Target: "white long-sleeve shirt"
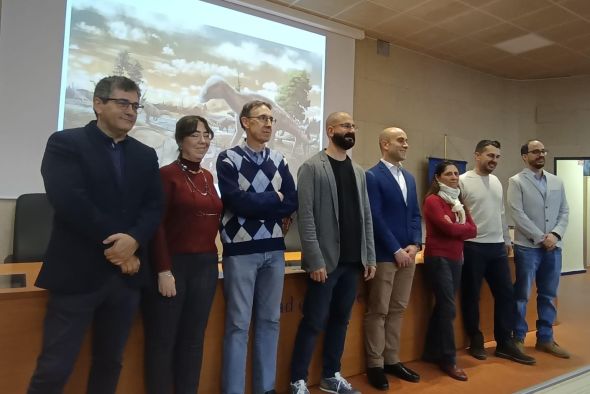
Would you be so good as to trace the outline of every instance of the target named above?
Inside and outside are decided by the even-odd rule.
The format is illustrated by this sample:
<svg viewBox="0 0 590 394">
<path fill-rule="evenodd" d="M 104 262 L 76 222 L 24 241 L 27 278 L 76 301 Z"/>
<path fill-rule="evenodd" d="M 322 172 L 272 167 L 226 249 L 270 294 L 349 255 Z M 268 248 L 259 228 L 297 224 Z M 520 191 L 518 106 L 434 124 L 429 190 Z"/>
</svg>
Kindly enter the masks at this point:
<svg viewBox="0 0 590 394">
<path fill-rule="evenodd" d="M 505 219 L 505 210 L 503 200 L 503 191 L 502 184 L 495 175 L 480 176 L 474 170 L 470 170 L 460 176 L 460 186 L 466 207 L 468 208 L 477 227 L 477 237 L 467 241 L 482 243 L 501 243 L 510 244 L 511 241 Z"/>
</svg>

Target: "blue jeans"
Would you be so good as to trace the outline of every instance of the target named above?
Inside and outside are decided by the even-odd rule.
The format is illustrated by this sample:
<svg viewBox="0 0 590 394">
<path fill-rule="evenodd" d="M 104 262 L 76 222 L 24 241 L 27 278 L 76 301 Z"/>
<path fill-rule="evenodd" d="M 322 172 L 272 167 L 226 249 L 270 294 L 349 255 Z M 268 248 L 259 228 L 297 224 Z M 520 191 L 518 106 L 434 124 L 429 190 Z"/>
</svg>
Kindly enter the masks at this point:
<svg viewBox="0 0 590 394">
<path fill-rule="evenodd" d="M 282 297 L 285 266 L 283 250 L 252 254 L 223 257 L 224 289 L 226 308 L 222 380 L 222 394 L 240 394 L 245 392 L 245 375 L 249 328 L 252 315 L 254 311 L 253 368 L 253 394 L 260 394 L 274 389 L 275 383 L 278 339 L 279 335 L 280 304 Z"/>
<path fill-rule="evenodd" d="M 333 377 L 335 373 L 340 371 L 341 359 L 344 348 L 347 330 L 353 305 L 356 297 L 358 284 L 362 266 L 360 262 L 356 264 L 339 264 L 336 269 L 329 274 L 325 283 L 317 282 L 307 278 L 307 288 L 303 308 L 303 316 L 298 328 L 292 357 L 291 370 L 291 381 L 307 380 L 309 364 L 311 360 L 315 346 L 317 337 L 323 330 L 326 334 L 324 339 L 323 354 L 323 367 L 322 376 L 326 378 Z"/>
<path fill-rule="evenodd" d="M 516 273 L 516 280 L 514 286 L 514 295 L 516 303 L 516 317 L 514 334 L 517 339 L 523 340 L 528 330 L 526 319 L 526 307 L 530 294 L 533 280 L 536 280 L 537 290 L 537 305 L 538 319 L 536 323 L 538 342 L 548 342 L 553 340 L 553 333 L 552 326 L 556 317 L 556 308 L 554 304 L 554 300 L 557 294 L 562 265 L 561 248 L 556 248 L 550 252 L 542 248 L 533 248 L 514 245 Z"/>
</svg>

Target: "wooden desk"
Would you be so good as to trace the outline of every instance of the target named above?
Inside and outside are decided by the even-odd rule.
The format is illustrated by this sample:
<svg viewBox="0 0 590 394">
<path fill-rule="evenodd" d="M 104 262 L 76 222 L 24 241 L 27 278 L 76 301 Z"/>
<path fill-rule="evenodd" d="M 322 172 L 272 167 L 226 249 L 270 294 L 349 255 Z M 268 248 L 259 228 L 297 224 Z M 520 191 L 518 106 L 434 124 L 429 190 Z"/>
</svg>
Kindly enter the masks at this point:
<svg viewBox="0 0 590 394">
<path fill-rule="evenodd" d="M 40 268 L 40 263 L 22 263 L 18 264 L 0 264 L 0 274 L 23 273 L 27 274 L 27 287 L 22 289 L 0 289 L 0 393 L 24 393 L 33 370 L 40 350 L 47 292 L 32 286 Z M 291 356 L 305 292 L 305 275 L 297 268 L 287 267 L 283 294 L 277 369 L 277 392 L 285 392 L 288 388 Z M 410 302 L 404 319 L 400 357 L 405 362 L 419 358 L 422 350 L 427 323 L 432 305 L 432 298 L 425 288 L 422 263 L 417 265 Z M 200 388 L 199 393 L 216 394 L 220 392 L 220 378 L 224 325 L 224 312 L 225 308 L 222 291 L 223 280 L 219 280 L 207 328 Z M 124 394 L 140 394 L 144 392 L 143 373 L 143 329 L 141 319 L 138 315 L 134 323 L 125 352 L 122 372 L 117 393 Z M 342 363 L 342 375 L 347 376 L 359 375 L 365 371 L 362 322 L 365 302 L 366 287 L 361 284 L 352 313 Z M 90 361 L 90 341 L 87 336 L 74 371 L 65 390 L 65 394 L 78 394 L 84 392 Z M 486 340 L 493 340 L 493 303 L 488 287 L 484 285 L 481 304 L 481 326 Z M 309 382 L 314 385 L 319 382 L 321 367 L 321 340 L 318 344 L 310 368 Z M 459 313 L 455 323 L 456 346 L 462 348 L 468 345 L 462 329 L 462 321 Z M 535 302 L 530 302 L 527 320 L 533 329 L 536 318 Z M 250 387 L 251 367 L 248 363 L 248 388 Z M 297 259 L 299 254 L 287 255 L 287 259 Z"/>
</svg>

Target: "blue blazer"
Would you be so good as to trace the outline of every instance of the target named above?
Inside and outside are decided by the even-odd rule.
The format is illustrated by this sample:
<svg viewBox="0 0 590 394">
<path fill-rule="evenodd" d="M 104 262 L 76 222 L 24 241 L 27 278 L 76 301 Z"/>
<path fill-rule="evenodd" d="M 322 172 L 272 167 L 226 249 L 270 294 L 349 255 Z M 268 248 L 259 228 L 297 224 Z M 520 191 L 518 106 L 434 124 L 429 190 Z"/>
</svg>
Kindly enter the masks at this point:
<svg viewBox="0 0 590 394">
<path fill-rule="evenodd" d="M 42 163 L 41 170 L 48 199 L 55 211 L 51 237 L 36 285 L 58 293 L 77 293 L 90 292 L 97 289 L 114 275 L 120 275 L 131 286 L 138 286 L 146 280 L 147 256 L 148 243 L 160 222 L 163 206 L 163 196 L 155 150 L 128 136 L 121 144 L 123 151 L 123 172 L 119 180 L 108 149 L 108 140 L 93 121 L 84 127 L 56 132 L 49 137 Z M 127 233 L 136 239 L 140 245 L 136 253 L 141 261 L 140 272 L 133 276 L 121 274 L 120 268 L 105 259 L 104 250 L 110 245 L 103 245 L 102 241 L 114 233 Z"/>
<path fill-rule="evenodd" d="M 407 205 L 404 199 L 399 185 L 387 167 L 381 161 L 376 165 L 368 170 L 366 174 L 368 192 L 373 222 L 376 256 L 377 262 L 388 262 L 393 261 L 393 254 L 398 250 L 412 244 L 421 245 L 422 237 L 421 218 L 417 196 L 415 179 L 409 172 L 402 168 L 402 172 L 407 186 Z"/>
</svg>

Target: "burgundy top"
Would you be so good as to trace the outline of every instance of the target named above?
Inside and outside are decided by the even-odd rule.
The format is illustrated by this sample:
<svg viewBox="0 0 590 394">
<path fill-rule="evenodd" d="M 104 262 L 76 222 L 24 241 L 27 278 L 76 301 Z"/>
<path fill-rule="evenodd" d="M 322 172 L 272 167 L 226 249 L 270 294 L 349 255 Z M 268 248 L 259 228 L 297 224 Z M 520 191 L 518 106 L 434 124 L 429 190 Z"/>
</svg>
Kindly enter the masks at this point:
<svg viewBox="0 0 590 394">
<path fill-rule="evenodd" d="M 456 223 L 456 214 L 451 210 L 451 206 L 438 195 L 430 195 L 426 197 L 423 206 L 423 214 L 426 226 L 426 238 L 424 254 L 425 257 L 429 256 L 444 257 L 456 261 L 461 261 L 463 254 L 463 241 L 477 236 L 477 228 L 470 215 L 466 214 L 466 223 L 462 224 Z M 452 224 L 443 218 L 446 214 L 453 222 Z"/>
<path fill-rule="evenodd" d="M 152 259 L 152 265 L 156 273 L 171 270 L 171 256 L 178 254 L 191 253 L 218 253 L 215 241 L 219 226 L 220 217 L 222 210 L 222 203 L 214 186 L 212 174 L 208 171 L 199 167 L 199 163 L 191 162 L 182 158 L 181 163 L 175 162 L 161 168 L 160 172 L 165 198 L 165 205 L 163 217 L 153 242 Z"/>
</svg>

